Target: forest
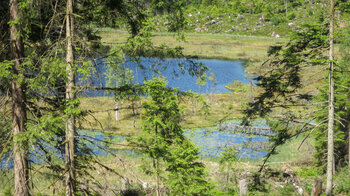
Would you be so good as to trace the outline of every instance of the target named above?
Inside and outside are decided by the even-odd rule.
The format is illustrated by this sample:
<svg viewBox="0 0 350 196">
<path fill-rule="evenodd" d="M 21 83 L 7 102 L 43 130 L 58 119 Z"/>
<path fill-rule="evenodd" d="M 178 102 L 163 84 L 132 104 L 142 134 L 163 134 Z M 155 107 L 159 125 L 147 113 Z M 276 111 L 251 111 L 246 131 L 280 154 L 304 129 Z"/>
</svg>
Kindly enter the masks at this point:
<svg viewBox="0 0 350 196">
<path fill-rule="evenodd" d="M 0 17 L 0 196 L 87 195 L 258 195 L 350 195 L 350 2 L 345 0 L 81 0 L 0 0 Z"/>
</svg>

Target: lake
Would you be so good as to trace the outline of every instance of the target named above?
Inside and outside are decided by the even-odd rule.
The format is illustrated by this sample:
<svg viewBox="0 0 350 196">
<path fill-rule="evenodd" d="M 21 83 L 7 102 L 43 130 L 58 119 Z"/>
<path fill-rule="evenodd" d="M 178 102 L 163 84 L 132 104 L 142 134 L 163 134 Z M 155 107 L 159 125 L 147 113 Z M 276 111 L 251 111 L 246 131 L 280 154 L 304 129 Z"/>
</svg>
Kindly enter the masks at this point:
<svg viewBox="0 0 350 196">
<path fill-rule="evenodd" d="M 210 59 L 200 59 L 193 61 L 197 63 L 199 62 L 208 67 L 209 71 L 206 73 L 207 78 L 213 74 L 216 80 L 216 84 L 209 80 L 208 79 L 206 85 L 197 85 L 197 76 L 191 76 L 187 70 L 193 69 L 192 64 L 184 59 L 176 59 L 168 58 L 163 60 L 156 58 L 141 58 L 140 63 L 131 62 L 127 60 L 121 67 L 132 70 L 134 77 L 134 83 L 142 83 L 146 80 L 152 79 L 152 77 L 165 77 L 168 82 L 168 86 L 178 88 L 182 91 L 186 91 L 191 90 L 192 92 L 203 93 L 218 93 L 231 92 L 224 86 L 236 80 L 246 84 L 250 83 L 249 75 L 244 70 L 243 62 L 241 61 Z M 94 73 L 90 82 L 89 85 L 96 86 L 106 86 L 106 74 L 98 74 Z M 107 68 L 103 61 L 99 59 L 97 68 L 98 73 L 106 73 Z M 105 95 L 105 92 L 101 92 L 89 90 L 84 93 L 85 96 L 101 96 Z M 183 68 L 179 70 L 179 64 Z"/>
<path fill-rule="evenodd" d="M 248 75 L 244 70 L 243 61 L 236 61 L 212 59 L 200 59 L 196 61 L 202 63 L 209 68 L 207 76 L 214 74 L 216 81 L 216 86 L 209 79 L 206 85 L 200 86 L 197 83 L 197 78 L 191 76 L 188 72 L 182 73 L 179 69 L 179 62 L 185 68 L 190 68 L 185 59 L 165 59 L 161 60 L 156 58 L 142 58 L 141 63 L 145 69 L 141 69 L 139 64 L 130 61 L 123 64 L 123 68 L 128 68 L 133 71 L 134 79 L 134 83 L 140 83 L 155 76 L 156 77 L 162 76 L 166 78 L 170 87 L 179 88 L 179 90 L 186 91 L 190 90 L 194 92 L 205 93 L 218 93 L 231 92 L 224 86 L 236 80 L 246 84 L 250 82 Z M 250 158 L 255 159 L 260 158 L 266 155 L 266 151 L 262 148 L 267 142 L 269 138 L 258 136 L 251 136 L 243 134 L 239 134 L 228 131 L 221 131 L 219 127 L 215 127 L 208 129 L 194 129 L 185 131 L 185 136 L 192 140 L 194 144 L 200 148 L 200 155 L 202 158 L 211 157 L 217 158 L 221 156 L 227 146 L 234 146 L 239 152 L 237 157 L 244 158 Z M 107 153 L 93 144 L 104 145 L 99 141 L 107 139 L 114 142 L 120 142 L 124 140 L 125 136 L 110 136 L 104 134 L 100 131 L 80 131 L 81 137 L 90 141 L 84 143 L 91 148 L 93 153 L 99 155 L 106 155 Z M 106 76 L 103 74 L 97 74 L 93 74 L 89 85 L 96 86 L 106 86 Z M 105 92 L 88 90 L 84 92 L 84 96 L 100 96 L 105 95 Z M 99 73 L 106 73 L 106 67 L 101 59 L 96 68 Z M 122 150 L 119 152 L 134 156 L 139 156 L 141 155 L 131 150 Z M 11 168 L 13 163 L 0 161 L 0 168 L 6 167 Z M 37 156 L 30 159 L 34 162 L 39 163 L 43 162 L 40 158 L 40 153 Z M 227 123 L 233 123 L 237 124 L 239 122 L 224 122 Z"/>
<path fill-rule="evenodd" d="M 185 130 L 185 136 L 191 140 L 199 149 L 201 158 L 212 158 L 216 159 L 220 157 L 227 147 L 234 147 L 238 152 L 237 157 L 242 159 L 257 159 L 267 155 L 266 147 L 268 147 L 268 138 L 261 136 L 251 136 L 251 135 L 235 133 L 230 131 L 224 130 L 223 131 L 219 124 L 217 127 L 207 128 L 200 128 L 188 130 Z M 85 141 L 80 140 L 85 146 L 91 149 L 94 154 L 104 156 L 109 154 L 102 149 L 107 147 L 103 141 L 111 142 L 115 144 L 123 142 L 127 137 L 123 136 L 107 135 L 100 131 L 91 130 L 93 131 L 81 130 L 79 132 L 80 137 Z M 133 157 L 141 156 L 143 155 L 132 150 L 122 149 L 124 150 L 113 150 L 112 152 L 122 154 Z M 38 152 L 31 156 L 30 160 L 34 163 L 43 163 L 45 162 L 43 154 L 37 149 Z M 0 169 L 6 169 L 13 168 L 13 161 L 2 160 L 0 163 Z M 45 149 L 51 153 L 55 153 L 59 159 L 64 159 L 63 155 L 49 146 Z M 224 124 L 226 125 L 231 124 L 239 124 L 239 121 L 229 121 Z M 268 126 L 263 122 L 258 122 L 253 125 L 256 126 Z"/>
</svg>

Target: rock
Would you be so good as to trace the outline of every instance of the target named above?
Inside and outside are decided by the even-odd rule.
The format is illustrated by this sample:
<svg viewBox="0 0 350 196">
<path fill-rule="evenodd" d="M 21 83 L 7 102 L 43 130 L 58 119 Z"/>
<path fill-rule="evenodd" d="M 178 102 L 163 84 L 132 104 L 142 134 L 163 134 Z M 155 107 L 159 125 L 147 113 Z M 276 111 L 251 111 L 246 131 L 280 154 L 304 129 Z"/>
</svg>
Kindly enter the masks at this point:
<svg viewBox="0 0 350 196">
<path fill-rule="evenodd" d="M 199 27 L 195 28 L 196 33 L 197 32 L 201 32 L 204 31 L 208 32 L 208 28 L 204 27 L 200 28 L 202 27 Z"/>
<path fill-rule="evenodd" d="M 264 16 L 265 15 L 262 14 L 258 15 L 258 18 L 259 22 L 264 22 L 265 21 Z"/>
<path fill-rule="evenodd" d="M 217 24 L 217 21 L 213 20 L 212 20 L 209 22 L 205 23 L 205 25 L 213 25 Z"/>
<path fill-rule="evenodd" d="M 294 30 L 300 30 L 302 28 L 300 26 L 296 26 L 295 25 Z"/>
<path fill-rule="evenodd" d="M 244 19 L 244 15 L 242 15 L 238 14 L 237 17 L 238 20 L 240 20 Z"/>
</svg>

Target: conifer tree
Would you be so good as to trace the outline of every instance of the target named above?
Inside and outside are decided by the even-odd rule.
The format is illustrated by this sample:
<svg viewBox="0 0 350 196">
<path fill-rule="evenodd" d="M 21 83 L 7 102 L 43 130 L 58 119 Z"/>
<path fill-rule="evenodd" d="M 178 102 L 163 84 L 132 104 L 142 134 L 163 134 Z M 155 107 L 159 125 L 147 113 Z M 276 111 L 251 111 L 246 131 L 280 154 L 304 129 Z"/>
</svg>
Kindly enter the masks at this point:
<svg viewBox="0 0 350 196">
<path fill-rule="evenodd" d="M 159 78 L 145 82 L 145 92 L 152 98 L 147 102 L 143 103 L 142 124 L 143 130 L 141 135 L 137 138 L 135 143 L 139 145 L 142 153 L 152 158 L 153 163 L 152 168 L 156 178 L 156 185 L 157 195 L 161 195 L 160 188 L 160 178 L 165 178 L 165 181 L 171 195 L 197 195 L 208 194 L 213 187 L 207 182 L 204 164 L 197 161 L 199 152 L 190 141 L 185 138 L 184 133 L 180 125 L 180 114 L 179 103 L 177 94 L 191 95 L 187 93 L 181 93 L 171 88 L 165 86 L 166 82 Z M 162 175 L 166 170 L 168 173 L 167 178 Z"/>
<path fill-rule="evenodd" d="M 26 86 L 24 78 L 24 71 L 25 69 L 22 64 L 24 61 L 25 56 L 24 55 L 23 32 L 20 26 L 22 21 L 21 15 L 21 11 L 19 8 L 19 0 L 12 0 L 9 2 L 10 10 L 10 45 L 11 53 L 13 61 L 12 66 L 11 92 L 12 100 L 12 115 L 13 119 L 12 124 L 12 130 L 14 142 L 13 144 L 14 146 L 13 150 L 14 152 L 14 180 L 15 188 L 14 195 L 19 196 L 26 196 L 30 194 L 29 190 L 28 181 L 29 183 L 28 174 L 28 153 L 25 141 L 23 138 L 25 137 L 27 116 L 26 111 Z"/>
</svg>

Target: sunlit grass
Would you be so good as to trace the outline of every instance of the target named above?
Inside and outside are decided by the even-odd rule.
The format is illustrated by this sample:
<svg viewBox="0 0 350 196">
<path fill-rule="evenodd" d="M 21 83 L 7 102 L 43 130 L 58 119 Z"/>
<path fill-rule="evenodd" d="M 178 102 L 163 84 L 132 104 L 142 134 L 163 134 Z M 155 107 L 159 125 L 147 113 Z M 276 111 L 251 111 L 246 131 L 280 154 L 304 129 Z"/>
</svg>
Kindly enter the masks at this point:
<svg viewBox="0 0 350 196">
<path fill-rule="evenodd" d="M 183 46 L 185 55 L 193 55 L 198 56 L 201 58 L 215 58 L 237 60 L 243 60 L 260 61 L 267 57 L 266 56 L 268 47 L 280 43 L 285 43 L 286 39 L 279 39 L 268 37 L 221 34 L 197 33 L 187 33 L 185 41 L 179 41 L 174 33 L 155 32 L 153 39 L 155 45 L 167 44 L 169 47 Z M 102 43 L 109 45 L 124 43 L 129 35 L 126 31 L 107 29 L 103 29 L 98 33 L 102 38 Z"/>
<path fill-rule="evenodd" d="M 135 103 L 135 111 L 136 115 L 134 115 L 132 109 L 121 109 L 118 113 L 119 121 L 116 120 L 115 111 L 115 101 L 113 97 L 81 97 L 80 100 L 82 109 L 85 111 L 89 111 L 89 115 L 88 115 L 79 121 L 80 129 L 95 130 L 102 130 L 121 135 L 136 135 L 141 129 L 140 121 L 141 105 L 147 98 L 143 97 Z M 231 93 L 225 93 L 221 94 L 212 94 L 202 95 L 207 102 L 209 107 L 208 109 L 209 113 L 204 112 L 204 105 L 197 100 L 188 98 L 181 101 L 179 106 L 183 109 L 182 120 L 182 125 L 184 129 L 203 127 L 212 127 L 222 120 L 228 120 L 241 117 L 241 113 L 242 105 L 246 96 L 245 94 Z M 127 101 L 120 101 L 118 105 L 121 108 L 130 108 L 132 104 Z"/>
</svg>

